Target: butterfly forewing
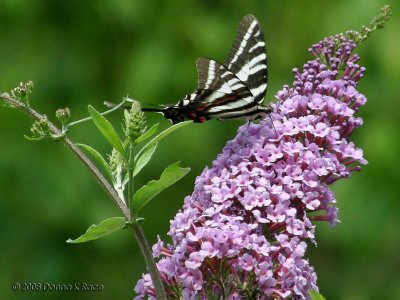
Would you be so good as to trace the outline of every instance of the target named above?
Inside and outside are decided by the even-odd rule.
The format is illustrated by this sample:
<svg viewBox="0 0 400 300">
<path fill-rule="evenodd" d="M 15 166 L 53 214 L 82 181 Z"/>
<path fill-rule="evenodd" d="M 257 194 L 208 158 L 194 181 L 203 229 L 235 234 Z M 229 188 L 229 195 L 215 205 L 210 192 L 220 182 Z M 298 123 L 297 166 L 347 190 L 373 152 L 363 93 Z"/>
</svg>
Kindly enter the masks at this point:
<svg viewBox="0 0 400 300">
<path fill-rule="evenodd" d="M 243 18 L 238 27 L 237 34 L 230 52 L 225 64 L 229 70 L 236 74 L 239 79 L 246 83 L 254 97 L 256 103 L 260 103 L 263 101 L 267 87 L 267 62 L 265 42 L 262 29 L 257 20 L 253 15 L 248 15 Z"/>
</svg>

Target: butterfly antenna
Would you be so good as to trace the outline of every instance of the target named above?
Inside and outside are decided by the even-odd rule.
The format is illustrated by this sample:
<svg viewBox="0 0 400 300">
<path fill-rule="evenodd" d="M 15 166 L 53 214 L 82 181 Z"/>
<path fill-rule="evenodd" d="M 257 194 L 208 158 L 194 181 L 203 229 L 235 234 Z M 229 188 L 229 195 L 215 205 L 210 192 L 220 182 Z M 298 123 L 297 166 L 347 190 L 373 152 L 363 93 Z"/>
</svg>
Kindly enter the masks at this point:
<svg viewBox="0 0 400 300">
<path fill-rule="evenodd" d="M 144 112 L 162 112 L 163 110 L 163 108 L 157 107 L 141 107 L 141 110 Z M 119 104 L 107 101 L 103 101 L 105 102 L 103 104 L 108 108 L 113 108 L 117 106 L 119 106 Z M 129 103 L 137 102 L 139 102 L 135 100 L 131 101 L 128 101 L 128 104 L 122 105 L 118 108 L 123 109 L 130 109 L 132 105 Z"/>
<path fill-rule="evenodd" d="M 117 107 L 121 109 L 130 109 L 132 105 L 131 103 L 135 102 L 139 102 L 135 100 L 129 98 L 129 99 L 123 102 L 128 104 L 118 103 L 116 105 L 116 103 L 108 101 L 104 101 L 103 104 L 104 105 L 108 108 L 112 108 L 110 109 Z"/>
<path fill-rule="evenodd" d="M 112 102 L 106 101 L 104 101 L 103 104 L 108 108 L 113 108 L 117 106 L 118 105 Z"/>
</svg>

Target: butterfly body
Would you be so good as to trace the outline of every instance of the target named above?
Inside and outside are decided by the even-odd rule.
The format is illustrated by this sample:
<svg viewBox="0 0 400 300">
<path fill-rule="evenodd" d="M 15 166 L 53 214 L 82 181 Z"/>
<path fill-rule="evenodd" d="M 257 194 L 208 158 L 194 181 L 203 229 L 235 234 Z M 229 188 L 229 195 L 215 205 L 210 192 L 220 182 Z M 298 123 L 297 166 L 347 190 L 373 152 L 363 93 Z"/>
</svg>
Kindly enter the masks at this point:
<svg viewBox="0 0 400 300">
<path fill-rule="evenodd" d="M 232 119 L 243 119 L 250 120 L 260 118 L 271 111 L 270 107 L 262 105 L 267 90 L 267 62 L 265 42 L 262 30 L 256 18 L 252 15 L 247 15 L 240 22 L 234 42 L 229 55 L 225 63 L 221 64 L 212 59 L 199 58 L 196 63 L 198 75 L 198 86 L 196 90 L 174 105 L 166 106 L 162 108 L 142 108 L 143 111 L 159 112 L 174 123 L 190 120 L 201 123 L 213 118 L 221 120 Z"/>
</svg>

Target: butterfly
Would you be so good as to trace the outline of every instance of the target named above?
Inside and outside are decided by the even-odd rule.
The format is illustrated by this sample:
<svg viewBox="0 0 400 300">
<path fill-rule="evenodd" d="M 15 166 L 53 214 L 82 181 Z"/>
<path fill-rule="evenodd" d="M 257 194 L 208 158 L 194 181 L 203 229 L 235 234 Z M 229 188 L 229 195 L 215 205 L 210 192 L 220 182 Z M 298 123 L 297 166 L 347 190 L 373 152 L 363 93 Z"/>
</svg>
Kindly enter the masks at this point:
<svg viewBox="0 0 400 300">
<path fill-rule="evenodd" d="M 199 123 L 203 123 L 210 119 L 224 120 L 229 119 L 242 119 L 251 120 L 260 118 L 271 112 L 271 107 L 262 105 L 267 89 L 267 60 L 265 42 L 262 29 L 257 19 L 252 15 L 246 15 L 239 24 L 234 42 L 226 61 L 223 65 L 212 59 L 199 58 L 196 63 L 198 78 L 198 87 L 193 93 L 187 95 L 176 104 L 159 108 L 142 108 L 142 111 L 155 112 L 161 113 L 174 124 L 187 120 L 192 120 Z"/>
</svg>

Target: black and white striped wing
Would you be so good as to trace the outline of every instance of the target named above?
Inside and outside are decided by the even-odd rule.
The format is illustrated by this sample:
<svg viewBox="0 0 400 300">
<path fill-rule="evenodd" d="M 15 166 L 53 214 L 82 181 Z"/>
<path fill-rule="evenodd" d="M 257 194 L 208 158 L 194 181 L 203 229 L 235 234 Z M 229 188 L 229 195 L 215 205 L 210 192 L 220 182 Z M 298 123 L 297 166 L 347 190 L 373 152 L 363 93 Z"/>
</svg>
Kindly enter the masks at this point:
<svg viewBox="0 0 400 300">
<path fill-rule="evenodd" d="M 223 65 L 213 60 L 202 58 L 198 58 L 196 64 L 198 75 L 198 85 L 197 94 L 202 96 L 195 100 L 199 100 L 208 103 L 208 107 L 214 107 L 226 104 L 231 105 L 228 107 L 220 107 L 220 109 L 238 108 L 244 105 L 248 104 L 252 95 L 249 90 L 243 82 Z M 239 103 L 235 103 L 235 101 L 239 101 Z M 243 98 L 243 101 L 239 100 Z"/>
<path fill-rule="evenodd" d="M 245 83 L 254 97 L 254 102 L 261 104 L 265 96 L 267 87 L 267 60 L 265 42 L 262 29 L 256 18 L 252 15 L 246 15 L 240 22 L 234 42 L 229 55 L 226 61 L 225 66 L 243 82 Z"/>
</svg>

